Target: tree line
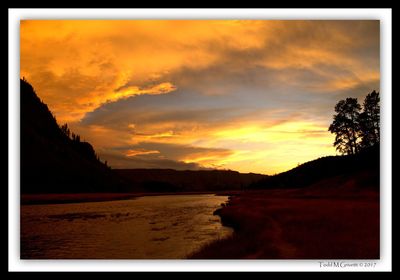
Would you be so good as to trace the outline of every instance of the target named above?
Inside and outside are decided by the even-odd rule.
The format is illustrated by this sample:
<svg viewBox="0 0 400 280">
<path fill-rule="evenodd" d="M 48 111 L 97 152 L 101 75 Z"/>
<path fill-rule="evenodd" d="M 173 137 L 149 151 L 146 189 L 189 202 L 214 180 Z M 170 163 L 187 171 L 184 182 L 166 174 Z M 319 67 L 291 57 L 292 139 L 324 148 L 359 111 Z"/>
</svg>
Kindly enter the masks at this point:
<svg viewBox="0 0 400 280">
<path fill-rule="evenodd" d="M 102 163 L 99 156 L 96 153 L 91 145 L 87 142 L 81 142 L 81 138 L 79 134 L 72 133 L 67 123 L 66 123 L 62 125 L 61 124 L 60 128 L 63 134 L 70 140 L 72 140 L 72 142 L 80 151 L 82 153 L 86 155 L 86 157 L 94 159 Z M 104 165 L 109 168 L 107 161 L 108 160 L 105 160 Z"/>
<path fill-rule="evenodd" d="M 334 143 L 333 144 L 340 153 L 349 155 L 358 153 L 366 148 L 379 144 L 380 140 L 380 100 L 379 93 L 374 90 L 366 96 L 362 107 L 358 102 L 357 98 L 347 98 L 338 102 L 335 107 L 336 114 L 333 116 L 333 120 L 328 130 L 332 133 L 336 134 Z"/>
<path fill-rule="evenodd" d="M 61 131 L 70 139 L 76 142 L 80 142 L 80 135 L 72 133 L 71 132 L 69 128 L 67 123 L 66 123 L 60 127 Z"/>
</svg>

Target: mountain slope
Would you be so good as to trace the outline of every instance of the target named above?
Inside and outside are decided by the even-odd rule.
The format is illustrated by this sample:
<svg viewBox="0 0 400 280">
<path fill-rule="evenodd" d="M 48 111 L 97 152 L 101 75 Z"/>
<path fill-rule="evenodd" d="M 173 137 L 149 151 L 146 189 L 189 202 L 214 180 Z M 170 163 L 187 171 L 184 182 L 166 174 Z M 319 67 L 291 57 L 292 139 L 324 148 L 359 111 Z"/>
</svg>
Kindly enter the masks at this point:
<svg viewBox="0 0 400 280">
<path fill-rule="evenodd" d="M 90 143 L 70 139 L 60 128 L 57 123 L 55 118 L 46 105 L 39 99 L 31 85 L 24 80 L 20 80 L 21 104 L 21 193 L 59 193 L 117 191 L 122 190 L 123 186 L 123 182 L 116 177 L 107 166 L 98 160 L 96 153 Z"/>
<path fill-rule="evenodd" d="M 340 176 L 349 178 L 359 173 L 370 173 L 370 179 L 366 183 L 374 186 L 379 187 L 379 174 L 380 160 L 379 145 L 372 146 L 355 155 L 337 156 L 330 156 L 321 158 L 301 164 L 297 167 L 285 172 L 272 176 L 267 177 L 249 186 L 252 189 L 288 188 L 296 188 L 307 187 L 320 181 Z"/>
</svg>

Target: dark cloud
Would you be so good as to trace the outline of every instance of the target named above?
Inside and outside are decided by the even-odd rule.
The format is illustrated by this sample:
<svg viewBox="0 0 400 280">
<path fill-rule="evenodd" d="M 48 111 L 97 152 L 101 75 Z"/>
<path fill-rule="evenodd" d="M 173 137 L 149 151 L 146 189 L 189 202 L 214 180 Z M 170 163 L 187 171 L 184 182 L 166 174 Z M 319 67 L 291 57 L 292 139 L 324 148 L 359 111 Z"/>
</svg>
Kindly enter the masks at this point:
<svg viewBox="0 0 400 280">
<path fill-rule="evenodd" d="M 184 162 L 183 159 L 199 156 L 229 156 L 232 152 L 226 149 L 205 148 L 186 145 L 159 143 L 149 142 L 143 142 L 138 144 L 114 147 L 99 152 L 100 158 L 106 158 L 111 166 L 114 168 L 169 168 L 183 170 L 188 170 L 207 169 L 198 163 L 188 162 Z M 128 156 L 130 151 L 156 151 L 156 153 L 142 154 L 132 156 Z"/>
<path fill-rule="evenodd" d="M 116 169 L 143 168 L 158 168 L 165 169 L 188 170 L 196 170 L 209 169 L 204 167 L 203 167 L 196 163 L 187 163 L 180 161 L 176 161 L 168 159 L 147 158 L 141 157 L 127 157 L 123 155 L 119 154 L 109 153 L 104 153 L 100 155 L 102 159 L 103 158 L 107 159 L 108 163 L 111 167 Z"/>
<path fill-rule="evenodd" d="M 223 96 L 213 98 L 194 92 L 186 91 L 179 89 L 177 91 L 164 95 L 159 95 L 149 96 L 145 95 L 132 97 L 125 100 L 106 104 L 91 112 L 86 114 L 85 118 L 81 121 L 81 125 L 100 125 L 127 130 L 128 124 L 135 124 L 138 129 L 148 124 L 175 123 L 180 129 L 185 129 L 187 124 L 192 125 L 195 123 L 213 125 L 237 118 L 246 113 L 251 112 L 254 108 L 245 107 L 235 100 L 230 100 Z"/>
<path fill-rule="evenodd" d="M 223 155 L 227 156 L 232 153 L 230 150 L 226 149 L 208 148 L 191 146 L 191 145 L 174 144 L 153 142 L 140 142 L 140 143 L 124 146 L 114 147 L 110 149 L 116 151 L 125 152 L 131 150 L 145 150 L 152 151 L 154 150 L 160 153 L 155 155 L 153 154 L 145 155 L 145 157 L 150 158 L 150 157 L 154 158 L 165 157 L 169 159 L 175 160 L 179 160 L 185 158 L 189 158 L 196 155 Z"/>
</svg>

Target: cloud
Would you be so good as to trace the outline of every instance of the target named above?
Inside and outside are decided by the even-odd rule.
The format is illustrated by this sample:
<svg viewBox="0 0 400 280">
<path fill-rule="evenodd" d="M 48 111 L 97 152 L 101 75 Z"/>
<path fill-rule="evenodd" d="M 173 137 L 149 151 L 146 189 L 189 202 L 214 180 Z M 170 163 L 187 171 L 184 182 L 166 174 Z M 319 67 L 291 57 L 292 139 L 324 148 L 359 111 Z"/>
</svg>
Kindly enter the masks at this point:
<svg viewBox="0 0 400 280">
<path fill-rule="evenodd" d="M 128 168 L 171 168 L 189 170 L 207 169 L 216 166 L 216 164 L 220 159 L 230 155 L 232 152 L 226 149 L 206 148 L 186 145 L 146 142 L 139 143 L 125 146 L 118 146 L 107 149 L 105 153 L 100 153 L 100 157 L 107 157 L 109 164 L 115 168 L 123 167 L 125 165 L 130 167 Z"/>
<path fill-rule="evenodd" d="M 129 149 L 125 155 L 128 157 L 132 157 L 140 155 L 158 154 L 160 153 L 160 152 L 156 150 L 143 150 L 145 149 L 136 150 L 130 149 L 130 151 Z"/>
<path fill-rule="evenodd" d="M 203 167 L 202 167 L 195 163 L 188 163 L 166 159 L 143 158 L 135 157 L 126 157 L 122 155 L 108 152 L 103 154 L 103 157 L 107 158 L 108 162 L 112 167 L 116 169 L 145 168 L 154 168 L 182 170 L 197 170 L 208 169 Z"/>
<path fill-rule="evenodd" d="M 117 77 L 112 74 L 106 79 L 101 78 L 101 76 L 90 76 L 82 73 L 76 69 L 72 69 L 64 73 L 60 76 L 56 76 L 53 72 L 39 69 L 28 76 L 28 81 L 33 84 L 37 92 L 45 92 L 41 96 L 45 103 L 50 106 L 57 117 L 62 122 L 75 122 L 82 119 L 86 113 L 90 112 L 108 103 L 126 99 L 133 96 L 144 95 L 152 95 L 165 94 L 175 91 L 176 87 L 172 83 L 164 82 L 148 87 L 131 86 L 117 91 L 108 90 L 113 84 Z"/>
<path fill-rule="evenodd" d="M 125 155 L 129 157 L 136 156 L 143 156 L 157 158 L 163 157 L 175 160 L 188 161 L 192 158 L 200 157 L 215 158 L 226 156 L 232 153 L 232 152 L 226 149 L 216 148 L 207 148 L 195 146 L 188 145 L 176 144 L 153 142 L 140 142 L 140 143 L 124 146 L 114 147 L 113 150 L 118 151 L 122 151 Z"/>
<path fill-rule="evenodd" d="M 246 87 L 268 90 L 278 88 L 270 94 L 284 94 L 288 89 L 279 89 L 279 84 L 287 84 L 291 93 L 294 88 L 319 92 L 339 90 L 379 80 L 379 21 L 254 21 L 250 20 L 228 21 L 156 21 L 152 20 L 136 21 L 117 20 L 113 21 L 88 20 L 52 21 L 28 20 L 21 24 L 21 75 L 26 75 L 61 121 L 77 121 L 104 103 L 141 94 L 154 94 L 171 92 L 177 88 L 195 90 L 214 95 L 221 94 L 237 95 L 246 91 Z M 335 71 L 324 71 L 328 67 L 336 67 Z"/>
<path fill-rule="evenodd" d="M 137 86 L 127 86 L 125 85 L 117 89 L 113 95 L 106 101 L 109 102 L 113 102 L 133 96 L 146 94 L 148 95 L 152 95 L 165 94 L 176 90 L 176 86 L 175 86 L 169 82 L 164 82 L 159 84 L 144 88 L 141 88 Z"/>
<path fill-rule="evenodd" d="M 379 41 L 379 21 L 367 20 L 346 21 L 276 20 L 137 20 L 133 21 L 123 20 L 104 21 L 100 20 L 54 21 L 27 20 L 21 22 L 21 75 L 26 77 L 55 114 L 60 122 L 68 122 L 72 128 L 93 144 L 100 155 L 118 166 L 174 166 L 178 168 L 223 167 L 245 171 L 271 172 L 282 171 L 306 160 L 325 155 L 336 154 L 332 144 L 332 135 L 327 131 L 336 101 L 349 96 L 362 99 L 368 92 L 379 89 L 380 80 Z M 123 151 L 116 147 L 127 147 Z"/>
</svg>

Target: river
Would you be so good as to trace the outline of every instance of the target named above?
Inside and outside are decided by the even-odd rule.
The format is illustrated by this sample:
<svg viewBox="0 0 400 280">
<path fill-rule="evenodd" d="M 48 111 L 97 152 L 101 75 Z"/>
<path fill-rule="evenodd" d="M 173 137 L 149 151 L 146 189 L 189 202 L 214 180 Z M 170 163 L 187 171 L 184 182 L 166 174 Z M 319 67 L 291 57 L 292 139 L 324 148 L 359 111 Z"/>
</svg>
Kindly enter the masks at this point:
<svg viewBox="0 0 400 280">
<path fill-rule="evenodd" d="M 232 233 L 232 229 L 221 225 L 220 218 L 212 214 L 223 203 L 227 201 L 228 196 L 218 196 L 211 194 L 201 195 L 174 195 L 148 196 L 127 200 L 62 204 L 34 205 L 21 205 L 21 259 L 183 259 L 211 241 L 228 236 Z"/>
</svg>

